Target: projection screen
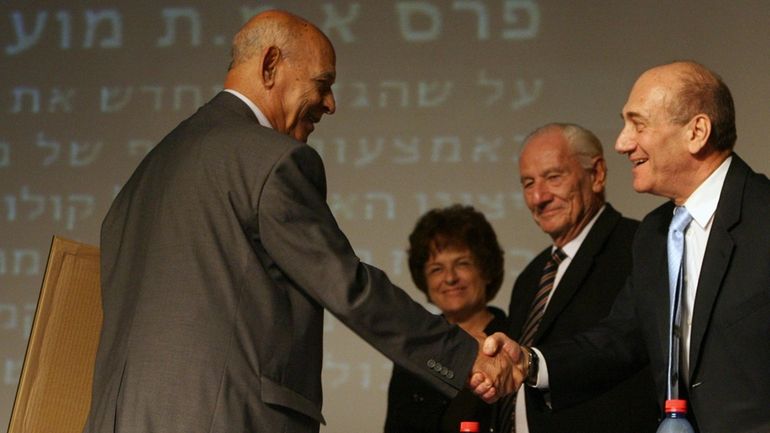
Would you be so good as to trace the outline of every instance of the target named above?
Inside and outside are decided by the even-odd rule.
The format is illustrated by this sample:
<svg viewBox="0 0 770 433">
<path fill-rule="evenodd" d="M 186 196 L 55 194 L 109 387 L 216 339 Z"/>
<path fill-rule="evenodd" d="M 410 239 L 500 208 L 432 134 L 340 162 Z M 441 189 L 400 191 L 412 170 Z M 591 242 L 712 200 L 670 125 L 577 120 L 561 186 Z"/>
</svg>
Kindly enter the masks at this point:
<svg viewBox="0 0 770 433">
<path fill-rule="evenodd" d="M 634 79 L 650 66 L 678 59 L 694 59 L 717 71 L 731 88 L 737 105 L 738 141 L 736 151 L 758 171 L 770 172 L 770 153 L 761 127 L 768 122 L 770 98 L 770 7 L 766 1 L 559 1 L 555 0 L 231 1 L 36 2 L 7 0 L 0 3 L 0 256 L 0 427 L 8 422 L 51 238 L 53 234 L 97 244 L 101 220 L 117 192 L 143 157 L 174 126 L 220 90 L 228 63 L 230 38 L 247 18 L 266 8 L 284 8 L 315 22 L 330 38 L 337 49 L 336 115 L 325 118 L 309 141 L 326 162 L 329 205 L 361 258 L 383 269 L 417 301 L 427 304 L 409 278 L 405 256 L 406 239 L 418 217 L 429 209 L 456 203 L 471 204 L 488 216 L 505 248 L 505 284 L 493 304 L 507 309 L 512 283 L 525 264 L 550 241 L 535 225 L 524 205 L 518 179 L 517 156 L 522 136 L 550 121 L 574 122 L 593 130 L 603 142 L 609 166 L 608 200 L 625 215 L 639 218 L 662 202 L 661 198 L 637 194 L 631 189 L 630 164 L 612 149 L 621 125 L 619 114 Z M 381 432 L 391 363 L 327 314 L 324 352 L 325 432 Z"/>
</svg>

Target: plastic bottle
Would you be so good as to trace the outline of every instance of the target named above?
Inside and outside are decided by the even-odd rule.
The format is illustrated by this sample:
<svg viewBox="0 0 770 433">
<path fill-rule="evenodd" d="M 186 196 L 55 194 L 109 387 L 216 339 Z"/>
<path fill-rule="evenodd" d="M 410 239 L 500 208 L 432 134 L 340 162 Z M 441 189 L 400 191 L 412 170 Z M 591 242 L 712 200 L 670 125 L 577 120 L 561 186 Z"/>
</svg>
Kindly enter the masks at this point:
<svg viewBox="0 0 770 433">
<path fill-rule="evenodd" d="M 665 417 L 657 429 L 656 433 L 694 433 L 694 430 L 692 426 L 686 418 L 687 410 L 687 400 L 666 400 L 665 405 Z"/>
<path fill-rule="evenodd" d="M 479 433 L 480 429 L 479 422 L 471 421 L 461 421 L 460 424 L 459 432 L 462 433 Z"/>
</svg>

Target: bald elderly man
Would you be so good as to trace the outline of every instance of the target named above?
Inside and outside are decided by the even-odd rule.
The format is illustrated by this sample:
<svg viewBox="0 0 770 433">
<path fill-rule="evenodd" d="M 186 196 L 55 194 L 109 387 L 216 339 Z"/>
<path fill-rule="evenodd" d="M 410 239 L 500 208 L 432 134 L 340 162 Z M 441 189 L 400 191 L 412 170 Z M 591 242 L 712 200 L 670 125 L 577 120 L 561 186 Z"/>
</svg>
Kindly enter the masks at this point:
<svg viewBox="0 0 770 433">
<path fill-rule="evenodd" d="M 104 324 L 96 361 L 92 405 L 85 433 L 166 433 L 317 432 L 324 421 L 321 412 L 322 321 L 324 307 L 390 359 L 451 396 L 467 385 L 489 402 L 512 390 L 522 378 L 508 356 L 486 357 L 479 349 L 479 340 L 425 310 L 391 282 L 382 271 L 360 262 L 326 205 L 324 168 L 318 154 L 304 143 L 322 117 L 336 110 L 332 88 L 336 75 L 334 49 L 325 35 L 308 21 L 282 11 L 268 11 L 253 17 L 234 37 L 232 62 L 222 91 L 164 138 L 143 160 L 114 201 L 102 225 L 101 248 Z"/>
</svg>

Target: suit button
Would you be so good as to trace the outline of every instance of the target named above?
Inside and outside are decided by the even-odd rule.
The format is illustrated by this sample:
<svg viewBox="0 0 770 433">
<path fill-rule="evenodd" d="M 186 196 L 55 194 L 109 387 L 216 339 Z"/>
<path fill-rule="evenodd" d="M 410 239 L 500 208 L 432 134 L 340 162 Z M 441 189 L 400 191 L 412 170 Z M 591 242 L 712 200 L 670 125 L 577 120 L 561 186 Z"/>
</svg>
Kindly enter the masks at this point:
<svg viewBox="0 0 770 433">
<path fill-rule="evenodd" d="M 449 371 L 446 367 L 443 367 L 440 372 L 441 375 L 446 376 L 447 376 L 447 375 Z"/>
<path fill-rule="evenodd" d="M 455 375 L 454 376 L 454 372 L 450 370 L 450 372 L 449 370 L 446 376 L 449 379 L 453 379 Z"/>
<path fill-rule="evenodd" d="M 443 367 L 439 362 L 436 362 L 435 366 L 433 368 L 436 372 L 440 372 Z"/>
<path fill-rule="evenodd" d="M 435 367 L 436 363 L 437 362 L 433 359 L 429 359 L 427 362 L 427 366 L 432 369 Z"/>
</svg>

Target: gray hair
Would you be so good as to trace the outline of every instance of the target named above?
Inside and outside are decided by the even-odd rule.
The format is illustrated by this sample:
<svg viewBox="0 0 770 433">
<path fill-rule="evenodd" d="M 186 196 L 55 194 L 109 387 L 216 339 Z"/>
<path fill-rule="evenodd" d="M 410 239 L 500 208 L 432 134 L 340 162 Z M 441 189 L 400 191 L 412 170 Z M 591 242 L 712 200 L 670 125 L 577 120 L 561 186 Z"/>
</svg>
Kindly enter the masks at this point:
<svg viewBox="0 0 770 433">
<path fill-rule="evenodd" d="M 533 138 L 547 132 L 556 131 L 560 131 L 567 141 L 570 148 L 573 153 L 578 159 L 582 167 L 586 169 L 593 169 L 593 159 L 598 156 L 603 158 L 603 150 L 601 142 L 595 134 L 589 130 L 576 124 L 570 123 L 553 122 L 542 126 L 531 132 L 523 141 L 522 148 Z"/>
</svg>

